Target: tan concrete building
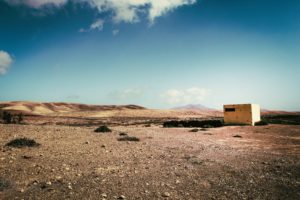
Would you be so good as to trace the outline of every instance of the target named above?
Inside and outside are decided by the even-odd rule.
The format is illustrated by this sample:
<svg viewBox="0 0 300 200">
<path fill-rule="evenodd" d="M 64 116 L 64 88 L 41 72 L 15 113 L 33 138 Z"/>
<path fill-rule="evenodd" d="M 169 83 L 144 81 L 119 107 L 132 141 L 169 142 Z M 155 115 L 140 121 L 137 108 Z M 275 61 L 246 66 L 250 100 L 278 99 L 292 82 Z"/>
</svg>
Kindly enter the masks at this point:
<svg viewBox="0 0 300 200">
<path fill-rule="evenodd" d="M 257 104 L 233 104 L 231 105 L 224 105 L 224 120 L 225 124 L 241 124 L 254 125 L 256 121 L 257 122 L 261 120 L 260 113 L 260 106 Z"/>
</svg>

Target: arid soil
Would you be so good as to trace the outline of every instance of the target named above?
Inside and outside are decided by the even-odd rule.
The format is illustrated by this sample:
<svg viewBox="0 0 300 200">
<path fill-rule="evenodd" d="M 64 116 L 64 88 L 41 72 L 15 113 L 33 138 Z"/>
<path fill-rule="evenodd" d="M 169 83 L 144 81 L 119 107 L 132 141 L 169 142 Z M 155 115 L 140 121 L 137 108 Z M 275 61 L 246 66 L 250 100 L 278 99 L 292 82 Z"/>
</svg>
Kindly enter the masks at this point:
<svg viewBox="0 0 300 200">
<path fill-rule="evenodd" d="M 242 126 L 231 126 L 200 130 L 196 132 L 190 132 L 191 128 L 164 128 L 159 125 L 148 127 L 144 125 L 110 126 L 113 132 L 109 133 L 95 133 L 94 129 L 98 126 L 90 126 L 32 125 L 0 124 L 0 199 L 198 199 L 300 199 L 300 127 L 295 125 L 271 125 L 258 127 Z M 27 137 L 33 139 L 41 145 L 36 147 L 15 148 L 4 146 L 11 140 L 19 137 Z M 139 138 L 141 141 L 118 141 L 121 132 Z"/>
</svg>

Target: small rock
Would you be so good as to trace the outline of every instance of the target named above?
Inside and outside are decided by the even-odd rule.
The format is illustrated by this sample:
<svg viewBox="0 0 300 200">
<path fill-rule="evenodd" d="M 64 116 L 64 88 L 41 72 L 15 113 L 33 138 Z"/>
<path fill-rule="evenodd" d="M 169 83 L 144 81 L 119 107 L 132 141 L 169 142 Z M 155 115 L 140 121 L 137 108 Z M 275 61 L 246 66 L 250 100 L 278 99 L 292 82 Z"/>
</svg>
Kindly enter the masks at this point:
<svg viewBox="0 0 300 200">
<path fill-rule="evenodd" d="M 41 189 L 45 189 L 47 186 L 47 184 L 43 183 L 40 185 Z"/>
<path fill-rule="evenodd" d="M 52 185 L 51 181 L 49 181 L 45 183 L 48 185 Z"/>
<path fill-rule="evenodd" d="M 162 195 L 162 197 L 170 197 L 170 193 L 166 192 L 165 191 Z"/>
<path fill-rule="evenodd" d="M 33 157 L 27 155 L 23 155 L 22 158 L 25 159 L 29 159 Z"/>
<path fill-rule="evenodd" d="M 101 145 L 101 148 L 105 148 L 106 147 L 103 143 L 103 145 Z"/>
<path fill-rule="evenodd" d="M 85 144 L 90 144 L 90 142 L 88 141 L 86 141 Z"/>
<path fill-rule="evenodd" d="M 106 193 L 102 193 L 101 195 L 103 198 L 107 198 L 107 194 Z"/>
<path fill-rule="evenodd" d="M 122 132 L 118 134 L 120 135 L 118 136 L 127 136 L 128 134 L 124 132 Z"/>
<path fill-rule="evenodd" d="M 68 189 L 72 190 L 73 189 L 71 185 L 68 185 Z"/>
<path fill-rule="evenodd" d="M 123 195 L 121 195 L 116 199 L 125 199 L 127 198 Z"/>
</svg>

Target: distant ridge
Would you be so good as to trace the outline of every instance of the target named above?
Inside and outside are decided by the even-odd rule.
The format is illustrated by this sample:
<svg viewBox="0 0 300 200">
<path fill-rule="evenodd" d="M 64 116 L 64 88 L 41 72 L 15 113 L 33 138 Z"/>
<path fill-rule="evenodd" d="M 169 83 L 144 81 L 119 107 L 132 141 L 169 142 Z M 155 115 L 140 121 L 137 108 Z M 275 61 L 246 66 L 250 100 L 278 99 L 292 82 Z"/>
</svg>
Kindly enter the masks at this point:
<svg viewBox="0 0 300 200">
<path fill-rule="evenodd" d="M 172 108 L 172 110 L 182 110 L 199 112 L 207 114 L 211 113 L 218 114 L 223 114 L 223 110 L 219 110 L 207 107 L 201 104 L 190 104 L 182 106 Z M 289 111 L 275 110 L 271 110 L 262 108 L 261 111 L 261 115 L 300 115 L 300 112 L 298 111 Z"/>
<path fill-rule="evenodd" d="M 141 106 L 135 105 L 93 105 L 76 103 L 54 102 L 48 102 L 46 103 L 40 102 L 18 101 L 13 101 L 9 102 L 0 102 L 0 110 L 6 111 L 17 112 L 21 112 L 25 114 L 35 114 L 39 115 L 57 113 L 73 112 L 94 111 L 98 111 L 119 110 L 133 110 L 146 109 L 146 108 Z"/>
<path fill-rule="evenodd" d="M 19 101 L 11 101 L 9 102 L 0 102 L 0 111 L 8 111 L 14 113 L 22 113 L 27 115 L 56 116 L 79 117 L 121 117 L 119 116 L 128 117 L 159 118 L 187 118 L 191 117 L 195 118 L 204 117 L 223 117 L 223 111 L 207 107 L 203 105 L 199 104 L 190 104 L 183 106 L 165 110 L 157 109 L 148 109 L 144 107 L 137 105 L 95 105 L 75 103 L 57 102 L 41 102 Z M 300 115 L 300 112 L 277 111 L 271 110 L 262 109 L 261 112 L 262 115 Z"/>
<path fill-rule="evenodd" d="M 190 110 L 205 111 L 219 111 L 216 109 L 210 108 L 205 106 L 201 104 L 190 104 L 182 106 L 178 107 L 175 107 L 171 109 L 178 110 Z"/>
<path fill-rule="evenodd" d="M 264 108 L 261 109 L 261 114 L 264 115 L 300 115 L 300 111 L 290 111 L 274 110 L 262 109 Z"/>
</svg>

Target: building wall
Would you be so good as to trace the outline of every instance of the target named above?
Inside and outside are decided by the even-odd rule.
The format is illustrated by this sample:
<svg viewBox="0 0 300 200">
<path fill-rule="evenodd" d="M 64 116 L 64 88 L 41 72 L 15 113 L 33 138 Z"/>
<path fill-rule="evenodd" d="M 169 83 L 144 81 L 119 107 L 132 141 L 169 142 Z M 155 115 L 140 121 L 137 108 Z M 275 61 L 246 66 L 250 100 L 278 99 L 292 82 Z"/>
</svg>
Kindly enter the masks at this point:
<svg viewBox="0 0 300 200">
<path fill-rule="evenodd" d="M 260 121 L 260 109 L 259 105 L 255 104 L 233 104 L 231 105 L 224 105 L 224 120 L 225 124 L 243 124 L 254 125 L 255 122 Z"/>
<path fill-rule="evenodd" d="M 252 125 L 256 124 L 254 123 L 257 122 L 261 121 L 261 119 L 260 106 L 257 104 L 252 104 L 252 123 L 253 121 Z"/>
</svg>

